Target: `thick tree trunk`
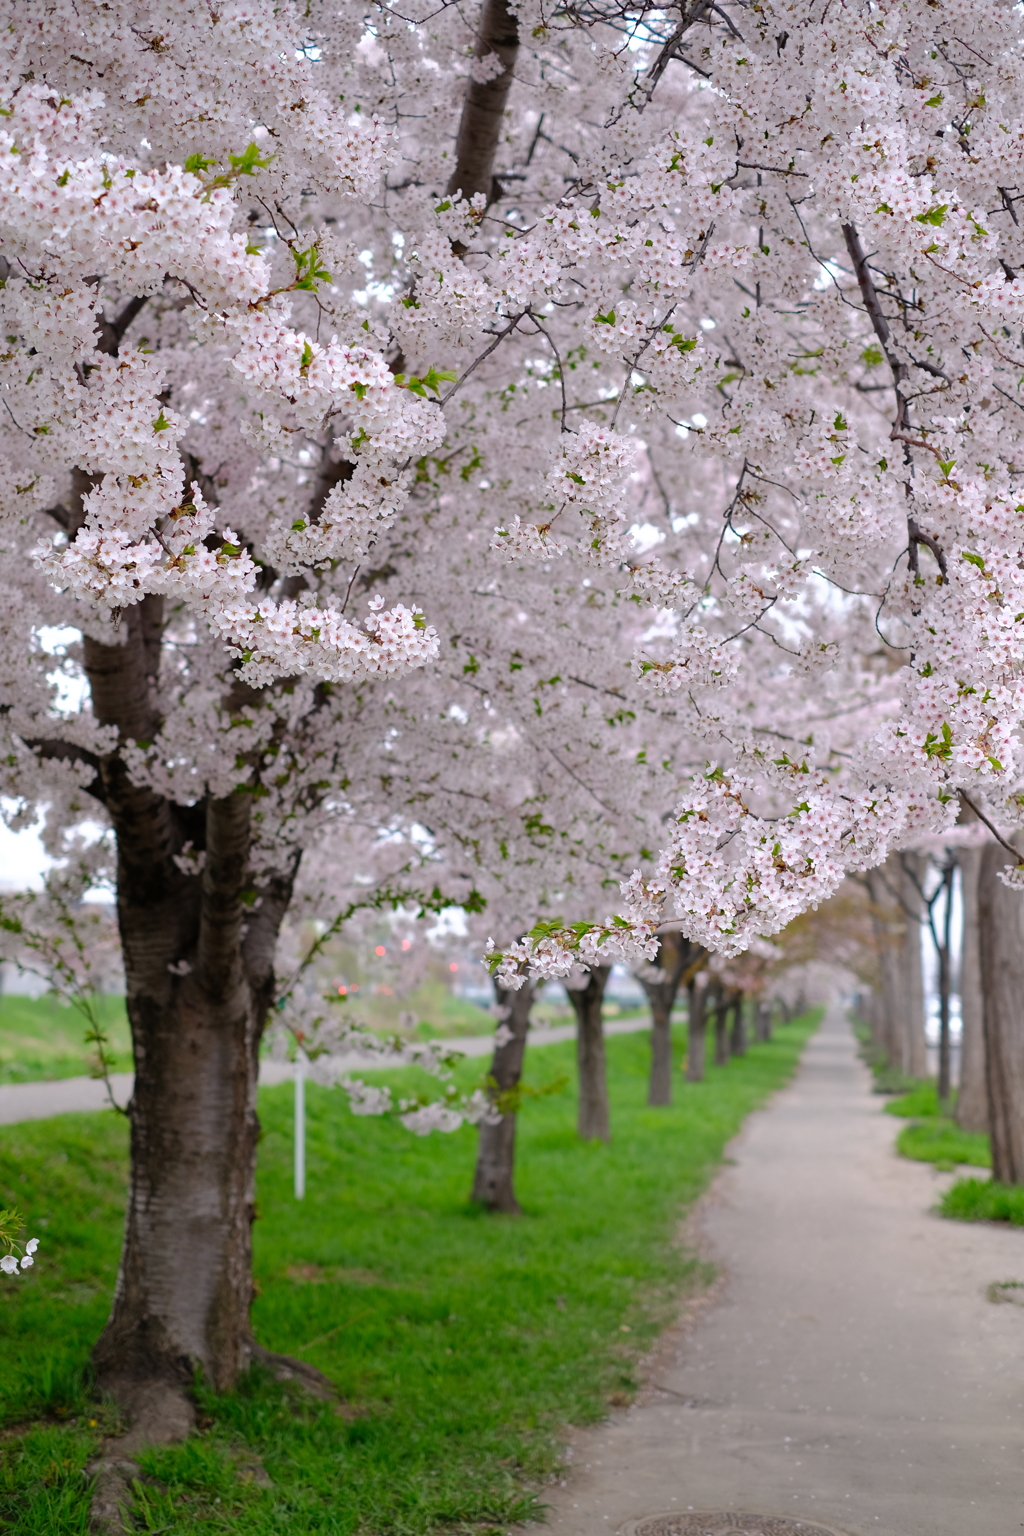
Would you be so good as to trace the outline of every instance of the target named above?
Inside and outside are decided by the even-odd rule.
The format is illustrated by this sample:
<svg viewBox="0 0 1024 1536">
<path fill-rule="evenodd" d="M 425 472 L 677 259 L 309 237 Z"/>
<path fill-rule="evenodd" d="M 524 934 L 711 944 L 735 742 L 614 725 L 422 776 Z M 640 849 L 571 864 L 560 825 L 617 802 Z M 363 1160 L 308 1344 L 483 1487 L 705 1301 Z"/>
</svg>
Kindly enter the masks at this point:
<svg viewBox="0 0 1024 1536">
<path fill-rule="evenodd" d="M 735 1056 L 742 1056 L 746 1054 L 747 1048 L 747 1031 L 744 993 L 738 993 L 733 1004 L 733 1020 L 730 1038 L 730 1053 Z"/>
<path fill-rule="evenodd" d="M 707 994 L 706 975 L 696 975 L 688 985 L 688 1036 L 686 1081 L 695 1083 L 705 1081 L 706 1031 L 706 1000 Z"/>
<path fill-rule="evenodd" d="M 130 1115 L 131 1171 L 124 1244 L 112 1313 L 93 1354 L 99 1382 L 127 1407 L 138 1439 L 160 1440 L 184 1431 L 190 1413 L 185 1393 L 198 1367 L 219 1391 L 231 1386 L 255 1352 L 247 1318 L 252 1294 L 250 1233 L 257 1136 L 255 1101 L 259 1037 L 273 994 L 272 956 L 278 929 L 290 896 L 291 878 L 266 884 L 254 909 L 241 900 L 249 881 L 251 795 L 242 793 L 184 808 L 132 783 L 117 752 L 101 758 L 94 793 L 105 804 L 118 845 L 118 908 L 136 1072 Z M 152 738 L 160 725 L 153 706 L 162 626 L 160 601 L 150 598 L 128 611 L 126 645 L 111 648 L 86 638 L 85 663 L 97 719 L 118 729 L 120 740 Z M 201 873 L 183 873 L 174 861 L 188 840 L 206 860 Z"/>
<path fill-rule="evenodd" d="M 609 1141 L 610 1135 L 605 1052 L 602 1017 L 603 995 L 611 969 L 609 965 L 600 965 L 587 972 L 584 987 L 566 987 L 577 1018 L 577 1057 L 579 1086 L 578 1133 L 582 1139 Z"/>
<path fill-rule="evenodd" d="M 504 0 L 484 0 L 473 57 L 481 59 L 493 54 L 499 58 L 503 67 L 501 72 L 486 82 L 468 81 L 456 143 L 456 163 L 448 184 L 448 192 L 461 193 L 465 200 L 482 193 L 488 206 L 500 192 L 495 184 L 494 167 L 508 95 L 510 90 L 519 47 L 518 20 Z"/>
<path fill-rule="evenodd" d="M 997 874 L 1010 860 L 1006 850 L 994 842 L 983 847 L 978 878 L 980 949 L 989 1127 L 992 1151 L 993 1179 L 1008 1184 L 1024 1184 L 1024 902 L 1019 891 L 1007 888 Z"/>
<path fill-rule="evenodd" d="M 766 1043 L 770 1034 L 770 1005 L 762 998 L 758 998 L 755 1005 L 754 1022 L 754 1038 L 756 1044 Z"/>
<path fill-rule="evenodd" d="M 510 991 L 495 984 L 495 993 L 499 1011 L 499 1042 L 495 1046 L 489 1077 L 488 1091 L 495 1104 L 504 1110 L 496 1124 L 480 1123 L 477 1158 L 471 1199 L 489 1210 L 517 1215 L 521 1213 L 514 1191 L 514 1157 L 517 1115 L 517 1092 L 521 1079 L 534 990 L 533 984 L 528 981 L 517 991 Z"/>
<path fill-rule="evenodd" d="M 958 850 L 958 860 L 961 876 L 962 936 L 959 983 L 962 1026 L 959 1083 L 955 1120 L 964 1131 L 985 1133 L 988 1129 L 988 1104 L 985 1071 L 984 1023 L 980 963 L 980 941 L 978 899 L 979 874 L 982 852 L 981 847 L 966 847 Z"/>
</svg>

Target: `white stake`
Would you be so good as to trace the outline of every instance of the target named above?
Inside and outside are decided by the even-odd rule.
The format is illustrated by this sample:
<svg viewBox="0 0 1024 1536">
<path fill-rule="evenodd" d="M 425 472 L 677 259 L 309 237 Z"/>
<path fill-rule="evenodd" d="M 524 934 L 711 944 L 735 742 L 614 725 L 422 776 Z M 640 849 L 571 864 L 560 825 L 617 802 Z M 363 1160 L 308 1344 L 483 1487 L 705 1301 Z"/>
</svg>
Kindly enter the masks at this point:
<svg viewBox="0 0 1024 1536">
<path fill-rule="evenodd" d="M 294 1187 L 295 1199 L 304 1199 L 305 1189 L 305 1073 L 306 1058 L 304 1054 L 300 1049 L 295 1064 L 294 1133 Z"/>
</svg>

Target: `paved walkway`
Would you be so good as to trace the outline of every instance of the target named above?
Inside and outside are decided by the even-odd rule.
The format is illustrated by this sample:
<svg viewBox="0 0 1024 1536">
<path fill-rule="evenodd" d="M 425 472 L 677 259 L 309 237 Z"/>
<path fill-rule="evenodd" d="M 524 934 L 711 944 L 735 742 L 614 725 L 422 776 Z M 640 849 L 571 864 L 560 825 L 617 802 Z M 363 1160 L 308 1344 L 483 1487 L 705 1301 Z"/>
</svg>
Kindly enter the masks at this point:
<svg viewBox="0 0 1024 1536">
<path fill-rule="evenodd" d="M 87 1076 L 59 1080 L 0 1086 L 0 1125 L 45 1118 L 67 1112 L 100 1110 L 109 1104 L 105 1083 Z M 493 1035 L 451 1038 L 451 1048 L 469 1057 L 488 1056 L 494 1049 Z M 575 1037 L 575 1025 L 533 1028 L 529 1043 L 534 1048 Z M 260 1063 L 260 1086 L 275 1085 L 292 1079 L 295 1071 L 291 1064 L 265 1060 Z M 355 1052 L 332 1059 L 340 1071 L 381 1070 L 379 1060 Z M 638 1032 L 651 1027 L 646 1015 L 605 1022 L 605 1035 L 612 1035 Z M 131 1096 L 133 1077 L 131 1073 L 113 1074 L 111 1082 L 117 1102 L 124 1106 Z"/>
<path fill-rule="evenodd" d="M 1024 1306 L 991 1304 L 985 1292 L 992 1281 L 1024 1280 L 1024 1230 L 944 1222 L 929 1211 L 947 1180 L 928 1166 L 898 1158 L 892 1149 L 899 1122 L 882 1113 L 848 1028 L 836 1010 L 808 1046 L 797 1080 L 748 1121 L 698 1218 L 711 1253 L 726 1269 L 723 1297 L 657 1357 L 651 1399 L 576 1437 L 568 1482 L 547 1495 L 553 1536 L 595 1536 L 656 1512 L 736 1510 L 801 1518 L 856 1536 L 1004 1536 L 1024 1531 Z"/>
</svg>

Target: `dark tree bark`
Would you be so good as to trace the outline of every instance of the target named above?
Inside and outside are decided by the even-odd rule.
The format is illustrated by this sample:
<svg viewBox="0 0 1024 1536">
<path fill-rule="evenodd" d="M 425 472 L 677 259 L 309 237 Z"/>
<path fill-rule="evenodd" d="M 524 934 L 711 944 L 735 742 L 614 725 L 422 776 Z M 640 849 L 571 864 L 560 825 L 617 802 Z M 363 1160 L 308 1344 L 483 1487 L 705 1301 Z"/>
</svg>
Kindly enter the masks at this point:
<svg viewBox="0 0 1024 1536">
<path fill-rule="evenodd" d="M 902 1067 L 903 1051 L 903 1031 L 901 1022 L 905 1007 L 905 996 L 900 958 L 905 922 L 898 900 L 899 881 L 893 859 L 867 873 L 867 884 L 871 900 L 871 914 L 879 972 L 879 988 L 878 1005 L 873 1022 L 873 1042 L 883 1051 L 890 1066 Z"/>
<path fill-rule="evenodd" d="M 521 1078 L 532 1004 L 535 991 L 533 984 L 527 980 L 519 991 L 510 991 L 495 984 L 495 994 L 499 1010 L 499 1031 L 503 1026 L 509 1032 L 502 1044 L 496 1044 L 491 1064 L 488 1090 L 493 1101 L 506 1109 L 496 1124 L 481 1123 L 479 1128 L 478 1151 L 471 1199 L 489 1210 L 517 1215 L 521 1213 L 514 1191 L 514 1156 L 517 1116 L 516 1107 L 508 1101 L 515 1097 Z"/>
<path fill-rule="evenodd" d="M 704 951 L 680 934 L 671 931 L 661 936 L 658 959 L 655 963 L 661 973 L 659 979 L 652 979 L 649 970 L 635 973 L 649 1000 L 652 1018 L 651 1049 L 651 1068 L 648 1098 L 649 1106 L 668 1106 L 672 1100 L 671 1017 L 679 988 L 684 980 L 686 971 Z"/>
<path fill-rule="evenodd" d="M 153 595 L 126 610 L 122 643 L 108 646 L 86 636 L 82 653 L 95 719 L 116 732 L 117 748 L 104 756 L 77 752 L 66 743 L 29 742 L 42 756 L 80 756 L 94 772 L 87 791 L 105 806 L 117 846 L 117 909 L 135 1064 L 135 1087 L 129 1107 L 131 1167 L 124 1242 L 111 1315 L 93 1353 L 99 1384 L 125 1407 L 132 1425 L 125 1448 L 175 1438 L 187 1431 L 194 1416 L 188 1392 L 197 1368 L 221 1391 L 256 1357 L 323 1393 L 328 1384 L 312 1367 L 269 1355 L 252 1340 L 248 1319 L 252 1292 L 250 1233 L 258 1126 L 255 1111 L 259 1040 L 275 989 L 273 958 L 278 931 L 290 899 L 298 857 L 286 872 L 259 882 L 250 876 L 250 810 L 260 764 L 253 762 L 253 782 L 228 797 L 181 806 L 131 781 L 119 751 L 127 742 L 151 740 L 160 730 L 159 687 L 164 628 L 163 600 Z M 97 478 L 78 468 L 72 472 L 70 501 L 49 511 L 72 540 L 83 522 L 83 499 Z M 112 356 L 146 300 L 134 297 L 114 320 L 101 322 L 101 349 Z M 188 843 L 206 861 L 201 872 L 185 873 L 174 860 Z M 261 703 L 254 691 L 236 686 L 224 701 L 229 709 Z"/>
<path fill-rule="evenodd" d="M 924 916 L 923 904 L 919 892 L 927 864 L 927 855 L 904 853 L 901 857 L 900 895 L 906 915 L 904 936 L 900 958 L 905 990 L 905 1008 L 903 1018 L 901 1066 L 904 1073 L 916 1079 L 924 1079 L 927 1075 L 927 1055 L 925 1029 L 925 1007 L 923 969 L 921 949 L 921 926 Z"/>
<path fill-rule="evenodd" d="M 1007 850 L 993 842 L 983 848 L 978 881 L 981 968 L 989 1125 L 994 1179 L 1007 1184 L 1024 1184 L 1024 904 L 1020 892 L 1004 886 L 997 873 L 1010 862 Z"/>
<path fill-rule="evenodd" d="M 603 995 L 611 969 L 610 965 L 598 965 L 587 972 L 583 987 L 565 987 L 577 1017 L 577 1056 L 579 1091 L 578 1114 L 578 1134 L 583 1139 L 609 1141 L 610 1135 L 606 1066 L 602 1013 Z"/>
<path fill-rule="evenodd" d="M 688 1036 L 686 1081 L 695 1083 L 705 1081 L 706 1031 L 706 1002 L 707 994 L 706 975 L 698 974 L 690 982 L 688 988 Z"/>
<path fill-rule="evenodd" d="M 720 986 L 716 986 L 714 994 L 714 1022 L 715 1042 L 714 1065 L 723 1066 L 728 1065 L 729 1057 L 728 1018 L 729 1004 L 728 996 Z"/>
<path fill-rule="evenodd" d="M 770 1038 L 771 1014 L 771 1005 L 763 998 L 758 998 L 755 1005 L 754 1022 L 754 1039 L 756 1044 L 766 1043 Z"/>
<path fill-rule="evenodd" d="M 519 47 L 518 21 L 504 0 L 484 0 L 474 51 L 475 58 L 481 59 L 493 53 L 501 60 L 503 70 L 485 84 L 471 79 L 468 83 L 462 111 L 456 146 L 456 163 L 448 184 L 449 194 L 460 193 L 467 200 L 482 192 L 488 205 L 501 193 L 493 175 L 503 120 Z"/>
<path fill-rule="evenodd" d="M 245 792 L 183 808 L 132 782 L 117 751 L 99 759 L 94 792 L 107 808 L 118 842 L 117 906 L 136 1072 L 130 1115 L 131 1173 L 123 1252 L 111 1316 L 93 1353 L 99 1382 L 147 1425 L 147 1438 L 158 1439 L 188 1426 L 187 1388 L 197 1367 L 219 1391 L 231 1386 L 256 1353 L 247 1318 L 252 1294 L 250 1233 L 258 1126 L 255 1111 L 258 1045 L 274 988 L 272 960 L 277 933 L 291 893 L 291 877 L 262 887 L 259 906 L 250 910 L 242 899 L 248 883 L 251 793 Z M 160 726 L 155 706 L 163 619 L 160 599 L 150 597 L 127 611 L 127 643 L 112 648 L 86 638 L 83 656 L 97 720 L 118 730 L 119 741 L 150 739 Z M 202 874 L 184 874 L 173 860 L 188 840 L 206 857 Z"/>
<path fill-rule="evenodd" d="M 985 1066 L 983 1007 L 980 966 L 980 941 L 978 899 L 979 872 L 982 852 L 981 847 L 965 847 L 957 850 L 961 879 L 961 900 L 963 920 L 959 983 L 962 1027 L 959 1084 L 955 1119 L 964 1132 L 988 1132 L 988 1107 Z"/>
<path fill-rule="evenodd" d="M 742 1056 L 746 1054 L 747 1048 L 747 1032 L 744 994 L 741 992 L 735 995 L 733 1003 L 733 1020 L 730 1038 L 730 1051 L 733 1056 Z"/>
<path fill-rule="evenodd" d="M 933 920 L 932 928 L 938 963 L 940 1014 L 938 1096 L 941 1106 L 948 1106 L 952 1088 L 951 1067 L 950 1001 L 952 977 L 952 955 L 951 944 L 952 922 L 952 896 L 956 865 L 955 856 L 949 856 L 943 870 L 943 912 L 941 929 Z"/>
</svg>

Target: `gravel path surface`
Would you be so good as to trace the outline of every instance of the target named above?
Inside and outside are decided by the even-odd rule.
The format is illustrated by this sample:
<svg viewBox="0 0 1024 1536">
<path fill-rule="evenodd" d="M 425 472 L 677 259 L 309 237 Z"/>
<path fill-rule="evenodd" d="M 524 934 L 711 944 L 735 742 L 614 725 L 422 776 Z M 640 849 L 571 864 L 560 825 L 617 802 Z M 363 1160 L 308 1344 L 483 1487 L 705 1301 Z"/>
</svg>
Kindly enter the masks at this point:
<svg viewBox="0 0 1024 1536">
<path fill-rule="evenodd" d="M 1024 1279 L 1024 1230 L 943 1221 L 930 1210 L 949 1178 L 896 1156 L 892 1147 L 900 1123 L 883 1113 L 846 1023 L 835 1009 L 808 1047 L 796 1081 L 750 1118 L 696 1220 L 725 1277 L 720 1294 L 656 1354 L 647 1400 L 573 1439 L 574 1468 L 564 1485 L 547 1493 L 553 1536 L 598 1536 L 659 1512 L 735 1510 L 800 1519 L 856 1536 L 1009 1536 L 1024 1530 L 1024 1306 L 991 1303 L 986 1292 L 992 1282 Z"/>
<path fill-rule="evenodd" d="M 0 1125 L 45 1118 L 67 1112 L 100 1110 L 109 1104 L 105 1083 L 86 1076 L 58 1080 L 0 1086 Z M 469 1057 L 487 1056 L 493 1051 L 493 1035 L 451 1039 L 451 1047 Z M 530 1043 L 534 1047 L 574 1038 L 575 1025 L 536 1028 L 531 1031 Z M 294 1069 L 290 1064 L 264 1060 L 260 1066 L 260 1085 L 274 1085 L 293 1079 Z M 650 1028 L 647 1016 L 605 1022 L 605 1035 L 634 1033 Z M 340 1069 L 349 1072 L 380 1068 L 380 1062 L 357 1053 L 352 1053 L 335 1059 Z M 129 1072 L 113 1075 L 111 1081 L 117 1103 L 124 1105 L 131 1096 L 133 1077 Z"/>
</svg>

